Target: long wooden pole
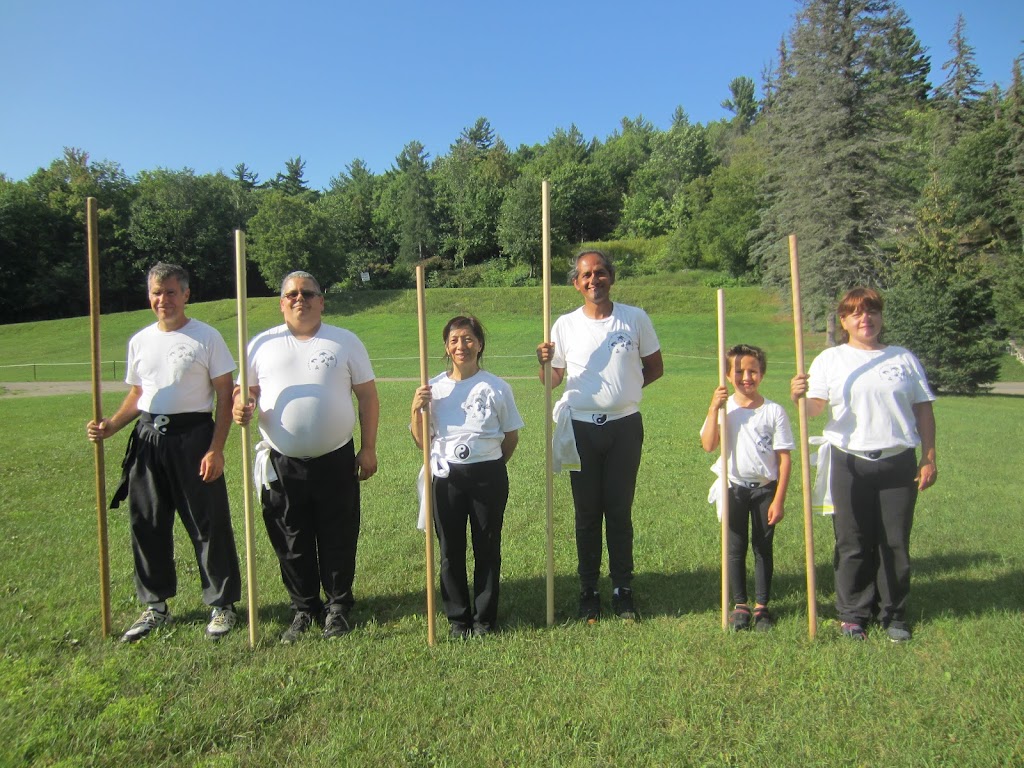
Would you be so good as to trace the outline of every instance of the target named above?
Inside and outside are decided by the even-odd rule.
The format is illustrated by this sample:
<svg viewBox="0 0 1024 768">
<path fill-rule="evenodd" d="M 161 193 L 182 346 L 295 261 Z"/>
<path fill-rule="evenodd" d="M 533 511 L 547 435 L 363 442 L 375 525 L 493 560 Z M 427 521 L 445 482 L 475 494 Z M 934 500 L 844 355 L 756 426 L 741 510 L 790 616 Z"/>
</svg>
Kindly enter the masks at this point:
<svg viewBox="0 0 1024 768">
<path fill-rule="evenodd" d="M 90 325 L 93 422 L 98 423 L 102 420 L 101 368 L 100 353 L 100 313 L 98 217 L 96 198 L 90 197 L 86 200 L 87 214 L 88 266 L 90 292 Z M 97 511 L 101 615 L 101 634 L 105 640 L 111 633 L 110 579 L 105 479 L 105 455 L 102 439 L 94 442 L 95 480 L 95 491 Z"/>
<path fill-rule="evenodd" d="M 430 462 L 430 421 L 428 409 L 423 409 L 421 413 L 423 455 L 425 522 L 426 543 L 425 548 L 426 566 L 428 645 L 433 646 L 436 641 L 436 633 L 433 538 L 433 500 L 432 477 Z M 418 327 L 419 331 L 420 381 L 421 386 L 426 386 L 429 380 L 428 370 L 424 266 L 419 263 L 416 269 Z"/>
<path fill-rule="evenodd" d="M 809 436 L 806 398 L 802 397 L 797 402 L 799 421 L 802 491 L 804 515 L 804 528 L 809 638 L 814 639 L 816 635 L 817 623 L 815 560 L 813 534 L 813 523 L 809 455 Z M 803 338 L 803 319 L 800 286 L 799 264 L 796 234 L 789 234 L 789 244 L 797 375 L 806 374 Z"/>
<path fill-rule="evenodd" d="M 719 409 L 719 441 L 721 453 L 721 475 L 719 479 L 722 515 L 721 524 L 721 594 L 722 630 L 727 629 L 729 608 L 728 551 L 729 519 L 729 494 L 728 459 L 729 445 L 727 427 L 726 406 Z M 724 289 L 717 290 L 718 344 L 719 386 L 727 386 L 727 359 L 726 350 Z"/>
<path fill-rule="evenodd" d="M 550 360 L 544 367 L 545 407 L 545 438 L 546 536 L 546 617 L 548 626 L 553 626 L 555 618 L 554 613 L 554 526 L 553 503 L 553 461 L 552 374 Z M 551 280 L 550 199 L 550 185 L 548 180 L 542 180 L 542 232 L 543 306 L 543 341 L 548 344 L 551 339 L 551 311 L 550 302 Z"/>
<path fill-rule="evenodd" d="M 258 605 L 255 551 L 255 528 L 253 508 L 253 464 L 249 425 L 241 427 L 244 527 L 246 559 L 249 641 L 250 647 L 255 648 L 258 641 Z M 235 235 L 238 347 L 240 395 L 246 403 L 249 397 L 247 349 L 248 342 L 247 319 L 247 290 L 245 240 L 245 231 L 236 228 Z"/>
</svg>

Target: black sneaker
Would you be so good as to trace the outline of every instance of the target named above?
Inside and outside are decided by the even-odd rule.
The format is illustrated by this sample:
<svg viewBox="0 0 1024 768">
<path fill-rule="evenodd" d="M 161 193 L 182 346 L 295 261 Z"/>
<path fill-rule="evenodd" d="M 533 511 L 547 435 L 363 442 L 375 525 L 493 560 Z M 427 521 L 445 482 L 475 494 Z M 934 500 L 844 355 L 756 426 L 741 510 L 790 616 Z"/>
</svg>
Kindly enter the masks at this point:
<svg viewBox="0 0 1024 768">
<path fill-rule="evenodd" d="M 579 602 L 579 618 L 589 624 L 595 624 L 599 619 L 601 611 L 600 596 L 598 592 L 592 588 L 586 588 L 581 591 Z"/>
<path fill-rule="evenodd" d="M 338 637 L 351 632 L 351 626 L 348 617 L 348 609 L 344 606 L 338 605 L 334 605 L 328 608 L 325 618 L 323 633 L 323 639 L 329 639 Z"/>
<path fill-rule="evenodd" d="M 632 588 L 626 587 L 620 587 L 613 590 L 612 599 L 612 606 L 614 614 L 619 618 L 628 621 L 635 621 L 639 618 L 634 605 Z"/>
<path fill-rule="evenodd" d="M 865 628 L 861 624 L 853 622 L 841 622 L 841 633 L 843 637 L 856 641 L 864 641 L 868 638 Z"/>
<path fill-rule="evenodd" d="M 472 628 L 462 623 L 452 623 L 450 626 L 449 637 L 453 640 L 465 640 L 473 636 Z"/>
<path fill-rule="evenodd" d="M 742 631 L 748 629 L 751 623 L 751 613 L 748 605 L 737 605 L 734 609 L 728 616 L 728 627 L 734 631 Z"/>
<path fill-rule="evenodd" d="M 475 638 L 483 638 L 493 634 L 495 630 L 492 625 L 479 622 L 474 622 L 472 629 L 472 636 Z"/>
<path fill-rule="evenodd" d="M 770 631 L 774 626 L 774 621 L 767 607 L 755 607 L 753 615 L 753 627 L 755 631 L 762 632 Z"/>
<path fill-rule="evenodd" d="M 313 626 L 316 621 L 316 617 L 312 613 L 304 611 L 296 611 L 290 626 L 281 636 L 280 643 L 288 645 L 297 642 L 301 636 Z"/>
</svg>

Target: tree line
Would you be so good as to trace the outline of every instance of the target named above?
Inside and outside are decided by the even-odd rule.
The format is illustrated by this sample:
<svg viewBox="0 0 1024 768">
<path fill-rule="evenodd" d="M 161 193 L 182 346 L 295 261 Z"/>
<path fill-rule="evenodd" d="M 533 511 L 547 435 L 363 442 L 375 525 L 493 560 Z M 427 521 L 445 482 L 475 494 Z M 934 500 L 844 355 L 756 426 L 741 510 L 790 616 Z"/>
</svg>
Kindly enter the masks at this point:
<svg viewBox="0 0 1024 768">
<path fill-rule="evenodd" d="M 157 259 L 183 263 L 193 275 L 193 298 L 203 300 L 233 296 L 232 229 L 247 230 L 252 293 L 274 290 L 285 272 L 301 267 L 342 288 L 410 287 L 414 265 L 425 261 L 431 285 L 527 285 L 539 280 L 541 179 L 552 183 L 552 248 L 561 255 L 584 243 L 617 241 L 628 271 L 645 273 L 704 267 L 738 280 L 787 288 L 786 235 L 795 231 L 800 239 L 805 307 L 813 321 L 824 324 L 837 295 L 856 283 L 881 287 L 890 298 L 889 330 L 927 359 L 926 346 L 961 349 L 968 358 L 937 366 L 942 387 L 967 391 L 991 377 L 1004 334 L 1024 338 L 1024 89 L 1021 56 L 1012 62 L 1008 89 L 982 83 L 962 15 L 953 26 L 942 82 L 932 85 L 932 65 L 899 4 L 888 0 L 804 0 L 772 63 L 761 75 L 760 90 L 750 76 L 732 79 L 723 105 L 733 116 L 706 124 L 693 123 L 680 106 L 664 131 L 643 117 L 625 118 L 605 140 L 586 139 L 575 126 L 555 129 L 545 143 L 511 150 L 484 116 L 463 130 L 445 154 L 432 158 L 418 140 L 407 143 L 388 170 L 377 175 L 355 158 L 322 191 L 309 188 L 301 155 L 290 159 L 273 179 L 262 180 L 243 162 L 229 173 L 158 169 L 128 176 L 115 161 L 93 162 L 85 151 L 72 149 L 22 182 L 0 177 L 0 323 L 86 313 L 84 199 L 99 199 L 104 307 L 108 311 L 140 307 L 142 275 Z"/>
</svg>

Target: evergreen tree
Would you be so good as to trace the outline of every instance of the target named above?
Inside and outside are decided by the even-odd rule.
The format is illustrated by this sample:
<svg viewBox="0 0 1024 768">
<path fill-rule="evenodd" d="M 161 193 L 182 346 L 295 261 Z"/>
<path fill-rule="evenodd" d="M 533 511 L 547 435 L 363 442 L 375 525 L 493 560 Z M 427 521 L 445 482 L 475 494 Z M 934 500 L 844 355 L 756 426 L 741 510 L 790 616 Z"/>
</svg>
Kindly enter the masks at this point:
<svg viewBox="0 0 1024 768">
<path fill-rule="evenodd" d="M 966 24 L 963 14 L 959 14 L 949 43 L 952 50 L 952 58 L 942 64 L 943 70 L 948 72 L 947 78 L 936 90 L 936 103 L 948 117 L 949 135 L 945 142 L 954 146 L 973 121 L 974 109 L 981 95 L 981 72 L 975 61 L 975 51 L 966 39 Z"/>
<path fill-rule="evenodd" d="M 428 155 L 418 140 L 408 143 L 397 160 L 398 167 L 402 174 L 400 224 L 399 262 L 411 265 L 432 255 L 436 241 L 436 223 L 434 209 L 434 193 L 428 173 Z"/>
<path fill-rule="evenodd" d="M 316 192 L 310 189 L 304 176 L 306 161 L 299 156 L 286 160 L 284 173 L 279 172 L 268 186 L 272 189 L 278 190 L 289 196 L 303 196 L 311 201 L 319 196 Z"/>
<path fill-rule="evenodd" d="M 730 82 L 729 87 L 731 97 L 721 102 L 721 106 L 733 113 L 734 117 L 732 123 L 737 135 L 743 135 L 752 126 L 758 112 L 758 106 L 755 94 L 755 83 L 748 77 L 737 77 Z"/>
<path fill-rule="evenodd" d="M 764 265 L 766 279 L 777 285 L 788 285 L 789 261 L 785 243 L 788 234 L 795 232 L 800 240 L 804 304 L 812 318 L 822 319 L 840 292 L 858 284 L 877 284 L 886 262 L 889 242 L 909 221 L 914 190 L 908 187 L 905 164 L 915 161 L 906 138 L 906 112 L 922 105 L 929 63 L 908 25 L 907 15 L 889 0 L 805 0 L 790 35 L 791 46 L 764 132 L 769 198 L 762 215 L 756 254 Z"/>
</svg>

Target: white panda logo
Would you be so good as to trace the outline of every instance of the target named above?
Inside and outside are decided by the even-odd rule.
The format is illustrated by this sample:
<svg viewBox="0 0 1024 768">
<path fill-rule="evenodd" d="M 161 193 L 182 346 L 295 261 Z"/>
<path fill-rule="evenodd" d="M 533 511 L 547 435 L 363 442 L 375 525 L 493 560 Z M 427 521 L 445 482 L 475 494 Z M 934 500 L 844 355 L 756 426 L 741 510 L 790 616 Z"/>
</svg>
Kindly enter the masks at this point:
<svg viewBox="0 0 1024 768">
<path fill-rule="evenodd" d="M 167 358 L 168 363 L 174 374 L 176 380 L 195 362 L 196 356 L 196 352 L 194 347 L 185 343 L 178 343 L 168 351 Z"/>
<path fill-rule="evenodd" d="M 628 352 L 633 348 L 633 341 L 627 334 L 620 332 L 611 335 L 608 342 L 609 348 L 614 354 L 620 354 Z"/>
<path fill-rule="evenodd" d="M 326 370 L 337 366 L 337 359 L 335 355 L 329 351 L 325 350 L 320 350 L 313 355 L 309 360 L 307 364 L 310 371 L 317 371 Z"/>
<path fill-rule="evenodd" d="M 900 364 L 891 364 L 893 365 L 884 366 L 879 369 L 878 374 L 883 381 L 893 384 L 903 381 L 907 379 L 907 372 Z"/>
</svg>

